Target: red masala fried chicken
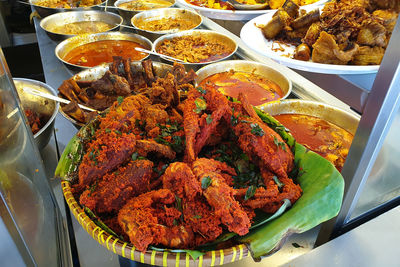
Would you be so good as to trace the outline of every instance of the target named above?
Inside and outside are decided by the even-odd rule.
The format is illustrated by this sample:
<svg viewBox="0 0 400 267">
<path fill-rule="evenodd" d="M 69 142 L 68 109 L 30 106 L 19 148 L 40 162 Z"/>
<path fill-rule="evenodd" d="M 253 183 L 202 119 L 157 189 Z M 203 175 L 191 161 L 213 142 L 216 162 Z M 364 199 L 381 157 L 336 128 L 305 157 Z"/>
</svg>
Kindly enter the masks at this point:
<svg viewBox="0 0 400 267">
<path fill-rule="evenodd" d="M 203 194 L 207 200 L 208 204 L 212 206 L 214 209 L 216 216 L 221 218 L 221 222 L 229 228 L 227 229 L 240 235 L 248 233 L 250 225 L 250 220 L 246 213 L 240 205 L 234 198 L 235 190 L 226 183 L 224 178 L 217 170 L 220 163 L 212 159 L 200 158 L 193 162 L 193 171 L 197 178 L 202 184 Z M 214 167 L 216 171 L 212 171 Z"/>
<path fill-rule="evenodd" d="M 174 194 L 169 189 L 162 189 L 155 191 L 151 191 L 129 200 L 125 206 L 120 211 L 118 215 L 118 221 L 123 230 L 127 233 L 133 245 L 140 251 L 145 251 L 150 244 L 161 244 L 168 247 L 175 248 L 188 248 L 193 241 L 193 234 L 190 228 L 186 228 L 182 225 L 178 226 L 173 224 L 181 217 L 181 212 L 174 208 L 176 199 Z"/>
<path fill-rule="evenodd" d="M 184 199 L 189 201 L 192 200 L 202 192 L 200 182 L 199 182 L 189 166 L 185 163 L 181 162 L 176 162 L 170 164 L 166 170 L 162 177 L 163 184 L 163 188 L 169 189 L 170 190 L 181 199 Z"/>
<path fill-rule="evenodd" d="M 288 178 L 287 173 L 291 171 L 293 167 L 294 156 L 290 149 L 280 136 L 263 122 L 256 114 L 252 106 L 248 103 L 247 98 L 240 93 L 239 98 L 242 104 L 244 112 L 248 114 L 233 114 L 238 117 L 237 122 L 233 127 L 235 134 L 238 138 L 238 143 L 240 147 L 249 157 L 249 158 L 259 166 L 264 166 L 267 168 L 259 168 L 271 173 L 267 177 L 263 176 L 265 184 L 267 184 L 266 178 L 268 177 L 272 178 L 274 174 L 280 178 Z M 249 115 L 242 120 L 240 115 Z"/>
<path fill-rule="evenodd" d="M 244 196 L 246 195 L 247 188 L 239 189 L 237 190 L 237 194 L 236 196 L 241 204 L 252 209 L 261 209 L 268 213 L 273 213 L 277 211 L 281 206 L 283 204 L 283 200 L 286 199 L 290 200 L 292 204 L 297 201 L 298 198 L 300 198 L 302 191 L 299 185 L 295 184 L 292 179 L 288 178 L 281 178 L 280 181 L 283 185 L 280 190 L 278 186 L 273 180 L 269 180 L 268 184 L 266 184 L 266 188 L 262 187 L 257 188 L 254 196 L 247 200 L 244 200 Z"/>
<path fill-rule="evenodd" d="M 186 161 L 192 162 L 196 159 L 198 154 L 201 150 L 209 141 L 212 135 L 218 132 L 217 128 L 222 121 L 229 121 L 231 116 L 231 110 L 228 99 L 212 87 L 208 87 L 203 89 L 204 88 L 191 89 L 188 94 L 188 99 L 185 101 L 183 110 L 184 112 L 184 125 L 186 140 L 186 156 L 185 154 Z"/>
<path fill-rule="evenodd" d="M 106 174 L 100 182 L 93 184 L 93 188 L 88 189 L 81 194 L 80 199 L 80 204 L 87 207 L 93 211 L 99 213 L 118 211 L 130 198 L 146 192 L 150 190 L 150 181 L 153 175 L 153 162 L 146 160 L 137 160 L 129 162 L 125 167 L 120 167 L 114 172 Z"/>
<path fill-rule="evenodd" d="M 137 140 L 136 144 L 136 148 L 139 155 L 145 157 L 150 153 L 154 153 L 159 157 L 164 157 L 171 160 L 175 158 L 176 154 L 170 147 L 166 145 L 160 144 L 152 140 Z"/>
<path fill-rule="evenodd" d="M 95 181 L 125 162 L 130 158 L 135 149 L 136 139 L 135 135 L 133 134 L 118 133 L 114 131 L 106 132 L 98 132 L 97 138 L 90 143 L 87 148 L 87 152 L 84 156 L 82 162 L 79 167 L 79 171 L 78 175 L 79 179 L 79 183 L 73 186 L 76 193 L 80 192 Z"/>
</svg>

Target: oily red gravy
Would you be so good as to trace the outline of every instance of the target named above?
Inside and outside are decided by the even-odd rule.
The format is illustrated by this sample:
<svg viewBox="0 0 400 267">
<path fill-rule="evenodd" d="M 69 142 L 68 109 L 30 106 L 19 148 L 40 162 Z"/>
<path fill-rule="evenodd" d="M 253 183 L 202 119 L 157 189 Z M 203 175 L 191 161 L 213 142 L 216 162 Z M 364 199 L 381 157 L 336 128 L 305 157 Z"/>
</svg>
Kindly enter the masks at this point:
<svg viewBox="0 0 400 267">
<path fill-rule="evenodd" d="M 201 82 L 199 86 L 212 86 L 218 90 L 223 94 L 231 97 L 238 98 L 239 93 L 242 93 L 246 95 L 250 104 L 256 106 L 275 100 L 281 99 L 284 95 L 283 91 L 278 84 L 258 74 L 236 71 L 231 70 L 229 71 L 215 74 L 208 77 Z"/>
<path fill-rule="evenodd" d="M 103 40 L 85 44 L 77 47 L 73 49 L 66 54 L 63 59 L 67 62 L 71 64 L 89 67 L 93 67 L 98 65 L 102 63 L 109 63 L 113 61 L 113 56 L 119 56 L 125 58 L 129 58 L 134 61 L 144 59 L 147 55 L 147 54 L 135 50 L 135 47 L 146 48 L 143 46 L 133 41 L 123 40 Z"/>
<path fill-rule="evenodd" d="M 298 143 L 302 144 L 309 149 L 319 154 L 334 164 L 339 171 L 341 171 L 349 150 L 353 137 L 351 133 L 336 125 L 319 118 L 307 115 L 291 114 L 282 114 L 273 116 L 289 130 Z"/>
</svg>

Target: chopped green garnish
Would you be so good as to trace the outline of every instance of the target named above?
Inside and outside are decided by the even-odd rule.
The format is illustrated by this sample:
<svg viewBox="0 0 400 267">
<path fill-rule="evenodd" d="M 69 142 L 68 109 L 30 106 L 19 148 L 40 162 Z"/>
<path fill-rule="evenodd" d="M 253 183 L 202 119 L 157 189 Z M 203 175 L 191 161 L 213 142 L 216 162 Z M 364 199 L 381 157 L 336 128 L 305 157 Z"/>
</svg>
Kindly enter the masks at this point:
<svg viewBox="0 0 400 267">
<path fill-rule="evenodd" d="M 256 187 L 257 186 L 252 185 L 250 186 L 249 186 L 247 190 L 245 195 L 244 200 L 248 200 L 249 199 L 255 195 Z"/>
<path fill-rule="evenodd" d="M 203 217 L 200 215 L 194 215 L 193 218 L 196 219 L 200 219 Z"/>
<path fill-rule="evenodd" d="M 111 133 L 111 129 L 107 128 L 105 130 L 106 133 Z"/>
<path fill-rule="evenodd" d="M 206 120 L 207 124 L 211 124 L 213 120 L 210 114 L 208 116 L 207 114 Z"/>
<path fill-rule="evenodd" d="M 122 132 L 118 130 L 115 130 L 115 133 L 119 135 L 122 135 Z"/>
<path fill-rule="evenodd" d="M 206 94 L 206 90 L 201 87 L 196 87 L 196 90 L 201 93 L 204 94 Z"/>
<path fill-rule="evenodd" d="M 175 196 L 176 201 L 175 208 L 180 211 L 182 212 L 183 211 L 182 204 L 182 199 L 177 196 Z"/>
<path fill-rule="evenodd" d="M 274 143 L 277 147 L 282 149 L 282 150 L 286 151 L 286 147 L 284 142 L 279 141 L 276 136 L 273 136 Z"/>
<path fill-rule="evenodd" d="M 284 185 L 284 183 L 283 183 L 279 180 L 277 176 L 273 176 L 273 179 L 277 185 L 279 189 L 283 187 Z"/>
<path fill-rule="evenodd" d="M 207 108 L 207 104 L 203 97 L 198 97 L 200 98 L 196 98 L 194 102 L 196 106 L 196 109 L 195 107 L 194 112 L 196 112 L 198 114 L 205 110 Z"/>
<path fill-rule="evenodd" d="M 133 161 L 137 160 L 138 156 L 138 153 L 136 152 L 134 152 L 131 157 Z"/>
<path fill-rule="evenodd" d="M 202 189 L 206 189 L 211 185 L 212 181 L 212 179 L 208 176 L 204 177 L 203 177 L 201 181 L 201 185 Z"/>
<path fill-rule="evenodd" d="M 119 96 L 117 98 L 118 105 L 119 105 L 123 102 L 124 98 L 125 97 Z"/>
<path fill-rule="evenodd" d="M 250 124 L 250 125 L 252 129 L 251 128 L 251 133 L 258 136 L 263 136 L 264 134 L 264 132 L 262 128 L 256 123 L 254 123 Z"/>
</svg>

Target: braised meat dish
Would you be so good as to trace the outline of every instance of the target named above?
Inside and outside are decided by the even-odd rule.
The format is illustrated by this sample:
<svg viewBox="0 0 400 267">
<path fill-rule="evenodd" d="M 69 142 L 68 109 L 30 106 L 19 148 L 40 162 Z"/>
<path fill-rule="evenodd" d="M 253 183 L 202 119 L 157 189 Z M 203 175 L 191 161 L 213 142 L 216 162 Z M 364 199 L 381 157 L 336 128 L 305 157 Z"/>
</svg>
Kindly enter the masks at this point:
<svg viewBox="0 0 400 267">
<path fill-rule="evenodd" d="M 98 111 L 102 111 L 110 107 L 116 101 L 122 101 L 122 98 L 131 95 L 141 93 L 153 100 L 157 98 L 157 103 L 164 104 L 170 101 L 177 101 L 177 92 L 174 92 L 176 84 L 178 90 L 186 90 L 186 84 L 193 84 L 195 75 L 193 69 L 186 74 L 184 68 L 180 65 L 174 65 L 170 74 L 166 79 L 160 80 L 158 84 L 153 86 L 152 90 L 158 93 L 145 94 L 148 89 L 158 78 L 155 71 L 151 60 L 146 60 L 141 62 L 141 68 L 133 67 L 131 59 L 119 57 L 113 57 L 113 61 L 106 72 L 100 79 L 91 81 L 82 81 L 73 77 L 64 81 L 58 89 L 60 96 L 72 101 L 67 105 L 62 105 L 62 110 L 67 114 L 78 122 L 85 123 L 89 121 L 98 114 L 95 112 L 88 112 L 80 108 L 77 104 L 82 104 Z"/>
<path fill-rule="evenodd" d="M 221 234 L 231 232 L 241 236 L 248 233 L 257 212 L 275 213 L 287 198 L 292 204 L 302 195 L 302 188 L 289 176 L 294 167 L 294 156 L 290 148 L 279 135 L 260 119 L 244 95 L 239 95 L 239 102 L 231 101 L 212 86 L 196 87 L 186 82 L 192 80 L 192 73 L 185 73 L 183 65 L 176 64 L 171 73 L 162 78 L 156 78 L 149 86 L 136 90 L 134 94 L 126 94 L 123 100 L 114 102 L 108 110 L 97 117 L 90 138 L 84 142 L 84 155 L 77 172 L 78 179 L 72 186 L 74 195 L 81 205 L 91 210 L 121 237 L 127 239 L 141 252 L 152 246 L 193 249 L 216 240 Z"/>
<path fill-rule="evenodd" d="M 400 10 L 400 0 L 394 0 L 379 1 L 375 0 L 338 0 L 327 3 L 322 10 L 316 9 L 307 13 L 299 8 L 293 1 L 287 0 L 281 9 L 276 12 L 269 24 L 259 25 L 266 39 L 283 41 L 297 46 L 293 55 L 294 59 L 319 63 L 345 65 L 379 65 L 382 59 Z"/>
</svg>

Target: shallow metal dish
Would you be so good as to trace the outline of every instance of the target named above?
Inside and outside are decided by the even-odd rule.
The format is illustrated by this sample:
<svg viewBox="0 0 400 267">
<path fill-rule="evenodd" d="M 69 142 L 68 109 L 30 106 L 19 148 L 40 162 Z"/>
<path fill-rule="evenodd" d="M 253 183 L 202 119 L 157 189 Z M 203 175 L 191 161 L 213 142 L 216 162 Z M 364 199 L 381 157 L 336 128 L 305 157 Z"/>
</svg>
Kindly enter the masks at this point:
<svg viewBox="0 0 400 267">
<path fill-rule="evenodd" d="M 26 109 L 28 108 L 46 117 L 47 121 L 43 127 L 34 135 L 35 142 L 39 149 L 44 148 L 48 143 L 53 132 L 54 128 L 54 123 L 59 107 L 59 103 L 52 100 L 46 99 L 42 97 L 32 95 L 23 91 L 22 87 L 28 87 L 33 88 L 46 93 L 56 96 L 56 91 L 48 85 L 39 81 L 29 79 L 21 78 L 14 78 L 13 80 L 19 96 L 23 108 Z"/>
<path fill-rule="evenodd" d="M 289 99 L 291 100 L 273 101 L 259 106 L 259 108 L 271 115 L 286 114 L 299 114 L 312 116 L 320 118 L 336 125 L 346 130 L 350 133 L 354 135 L 358 126 L 359 121 L 360 117 L 353 113 L 330 105 L 318 102 L 305 100 L 293 99 Z"/>
<path fill-rule="evenodd" d="M 196 70 L 205 65 L 213 63 L 231 58 L 236 51 L 238 46 L 236 42 L 232 39 L 226 35 L 221 33 L 209 30 L 187 30 L 189 31 L 184 31 L 176 33 L 164 35 L 155 40 L 153 44 L 153 51 L 157 52 L 159 53 L 158 49 L 161 44 L 166 40 L 172 39 L 177 37 L 186 36 L 192 36 L 203 35 L 209 37 L 215 38 L 230 46 L 233 52 L 223 58 L 207 62 L 195 63 L 181 63 L 188 69 L 192 69 Z M 162 57 L 160 57 L 164 60 L 172 63 L 172 61 Z"/>
<path fill-rule="evenodd" d="M 132 17 L 131 22 L 132 26 L 136 28 L 137 32 L 153 41 L 162 36 L 163 35 L 178 32 L 183 30 L 176 29 L 161 31 L 154 31 L 146 30 L 146 28 L 140 25 L 140 21 L 150 21 L 157 20 L 165 18 L 172 18 L 177 19 L 188 20 L 193 21 L 196 25 L 190 29 L 186 29 L 188 30 L 195 29 L 201 25 L 203 20 L 201 16 L 195 12 L 187 9 L 179 8 L 164 8 L 160 9 L 157 9 L 140 12 Z"/>
<path fill-rule="evenodd" d="M 103 64 L 98 66 L 88 69 L 82 71 L 73 76 L 72 75 L 72 79 L 79 81 L 94 81 L 100 79 L 105 73 L 109 68 L 109 64 Z M 153 69 L 157 77 L 163 77 L 168 73 L 166 72 L 172 71 L 172 66 L 167 64 L 162 63 L 153 61 Z M 74 126 L 79 129 L 81 127 L 85 125 L 85 124 L 77 121 L 71 117 L 67 114 L 63 112 L 62 108 L 60 106 L 60 113 L 68 120 L 73 123 Z M 143 70 L 141 62 L 135 61 L 137 62 L 131 62 L 131 68 L 134 72 L 138 70 L 141 71 Z"/>
<path fill-rule="evenodd" d="M 34 8 L 40 16 L 41 17 L 43 18 L 50 15 L 57 13 L 71 11 L 91 10 L 100 10 L 105 1 L 103 1 L 100 4 L 86 7 L 68 8 L 53 8 L 41 6 L 36 5 L 35 3 L 39 2 L 39 0 L 29 0 L 29 2 Z"/>
<path fill-rule="evenodd" d="M 225 72 L 231 70 L 244 72 L 257 74 L 262 76 L 274 82 L 279 85 L 281 89 L 284 94 L 281 99 L 287 98 L 290 94 L 292 90 L 292 82 L 284 75 L 265 64 L 260 63 L 252 61 L 238 60 L 230 60 L 211 64 L 201 68 L 196 72 L 197 76 L 195 79 L 196 85 L 200 84 L 204 79 L 214 74 Z"/>
<path fill-rule="evenodd" d="M 41 20 L 40 24 L 41 28 L 45 30 L 49 37 L 56 40 L 64 40 L 71 37 L 75 36 L 77 34 L 64 34 L 53 32 L 48 29 L 52 26 L 61 26 L 72 23 L 76 22 L 91 21 L 100 21 L 114 26 L 106 32 L 116 30 L 117 30 L 122 23 L 123 20 L 122 17 L 114 13 L 101 11 L 73 11 L 61 13 L 57 13 L 49 16 Z"/>
<path fill-rule="evenodd" d="M 152 42 L 146 38 L 141 36 L 137 34 L 130 33 L 112 32 L 107 32 L 103 33 L 89 34 L 78 35 L 65 40 L 58 44 L 55 49 L 55 53 L 58 59 L 68 66 L 74 70 L 80 70 L 92 68 L 90 67 L 82 66 L 69 63 L 64 60 L 65 55 L 73 49 L 77 47 L 85 44 L 94 42 L 102 40 L 127 40 L 136 42 L 144 46 L 146 49 L 151 50 L 152 46 Z M 148 56 L 140 60 L 145 60 Z"/>
<path fill-rule="evenodd" d="M 132 10 L 119 7 L 120 5 L 124 3 L 137 1 L 139 0 L 117 0 L 114 4 L 114 5 L 117 9 L 120 15 L 123 17 L 124 21 L 125 24 L 129 25 L 131 20 L 133 16 L 143 11 L 148 11 L 146 10 Z M 171 3 L 172 4 L 168 7 L 172 7 L 175 3 L 175 0 L 165 0 L 167 1 Z"/>
</svg>

